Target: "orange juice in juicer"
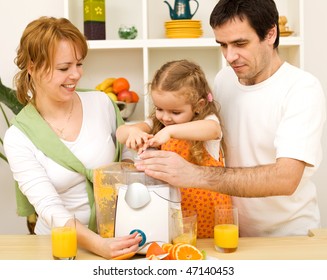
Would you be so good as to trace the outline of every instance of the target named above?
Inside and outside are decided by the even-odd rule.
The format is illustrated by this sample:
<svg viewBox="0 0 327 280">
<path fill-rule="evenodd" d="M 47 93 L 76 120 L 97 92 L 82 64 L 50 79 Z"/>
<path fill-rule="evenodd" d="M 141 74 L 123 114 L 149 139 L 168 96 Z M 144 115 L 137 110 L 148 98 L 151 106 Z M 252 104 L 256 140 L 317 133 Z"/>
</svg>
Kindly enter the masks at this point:
<svg viewBox="0 0 327 280">
<path fill-rule="evenodd" d="M 105 167 L 94 170 L 94 191 L 98 233 L 103 237 L 115 237 L 127 235 L 136 231 L 142 236 L 142 240 L 139 245 L 141 247 L 147 242 L 156 241 L 170 243 L 171 239 L 170 226 L 173 213 L 181 210 L 181 198 L 179 189 L 171 186 L 167 183 L 148 176 L 143 172 L 137 171 L 133 164 L 121 162 L 119 163 L 113 163 Z M 148 246 L 146 246 L 138 253 L 145 254 Z"/>
</svg>

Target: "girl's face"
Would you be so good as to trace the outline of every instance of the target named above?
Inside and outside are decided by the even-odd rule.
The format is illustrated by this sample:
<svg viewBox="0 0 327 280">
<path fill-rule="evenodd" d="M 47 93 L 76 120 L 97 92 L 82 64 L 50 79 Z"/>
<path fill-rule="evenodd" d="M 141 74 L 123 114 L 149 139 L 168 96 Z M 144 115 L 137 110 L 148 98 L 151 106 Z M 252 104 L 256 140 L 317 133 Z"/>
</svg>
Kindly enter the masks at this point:
<svg viewBox="0 0 327 280">
<path fill-rule="evenodd" d="M 185 96 L 178 96 L 178 92 L 174 92 L 158 91 L 154 90 L 152 93 L 152 99 L 154 104 L 156 108 L 156 117 L 164 126 L 168 126 L 173 124 L 177 124 L 189 122 L 193 119 L 194 115 L 191 104 L 187 103 Z"/>
<path fill-rule="evenodd" d="M 33 67 L 31 67 L 31 73 L 35 86 L 37 94 L 36 99 L 40 98 L 44 98 L 49 99 L 56 102 L 64 102 L 71 99 L 76 88 L 77 84 L 83 73 L 82 64 L 83 60 L 82 60 L 80 51 L 76 48 L 76 54 L 74 48 L 72 44 L 66 41 L 62 41 L 58 43 L 58 47 L 55 52 L 53 64 L 53 69 L 49 73 L 43 74 L 38 78 L 38 77 L 33 76 Z"/>
</svg>

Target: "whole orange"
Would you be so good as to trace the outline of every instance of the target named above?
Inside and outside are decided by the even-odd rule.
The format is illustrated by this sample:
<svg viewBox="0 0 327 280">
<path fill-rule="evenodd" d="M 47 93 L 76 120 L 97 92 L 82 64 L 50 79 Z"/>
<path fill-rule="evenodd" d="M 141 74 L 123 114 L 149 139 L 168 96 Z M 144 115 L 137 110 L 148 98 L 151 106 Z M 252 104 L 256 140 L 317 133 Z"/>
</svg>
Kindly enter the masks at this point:
<svg viewBox="0 0 327 280">
<path fill-rule="evenodd" d="M 139 101 L 139 97 L 137 93 L 133 91 L 130 91 L 132 95 L 132 101 L 133 103 L 137 103 Z"/>
<path fill-rule="evenodd" d="M 130 85 L 127 79 L 122 77 L 118 78 L 114 81 L 112 86 L 113 88 L 113 92 L 117 94 L 122 91 L 125 90 L 129 90 L 130 86 Z"/>
</svg>

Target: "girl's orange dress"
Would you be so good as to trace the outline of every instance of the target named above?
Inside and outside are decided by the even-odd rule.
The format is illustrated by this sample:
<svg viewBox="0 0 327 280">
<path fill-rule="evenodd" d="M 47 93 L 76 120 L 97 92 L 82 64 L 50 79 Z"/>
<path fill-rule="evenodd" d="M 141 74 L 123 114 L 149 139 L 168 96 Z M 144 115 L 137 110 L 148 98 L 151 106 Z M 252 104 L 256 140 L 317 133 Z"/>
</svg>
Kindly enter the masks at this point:
<svg viewBox="0 0 327 280">
<path fill-rule="evenodd" d="M 181 188 L 182 202 L 182 210 L 196 210 L 198 217 L 198 227 L 197 238 L 213 238 L 214 228 L 214 210 L 216 205 L 230 205 L 232 204 L 230 196 L 211 191 L 194 187 L 192 188 Z M 190 158 L 190 147 L 191 143 L 189 141 L 176 139 L 170 139 L 169 141 L 161 146 L 161 150 L 171 151 L 175 152 L 181 156 L 187 161 L 192 162 Z M 224 166 L 224 160 L 222 151 L 220 150 L 219 160 L 214 159 L 205 149 L 205 153 L 204 159 L 200 166 Z"/>
</svg>

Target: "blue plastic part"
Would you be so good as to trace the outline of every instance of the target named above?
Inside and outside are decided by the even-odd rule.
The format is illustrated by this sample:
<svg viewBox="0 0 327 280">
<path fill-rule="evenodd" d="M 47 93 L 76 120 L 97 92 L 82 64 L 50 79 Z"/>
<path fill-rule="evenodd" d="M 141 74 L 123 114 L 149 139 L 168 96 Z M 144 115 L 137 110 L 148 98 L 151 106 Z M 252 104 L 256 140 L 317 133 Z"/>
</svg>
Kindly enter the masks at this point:
<svg viewBox="0 0 327 280">
<path fill-rule="evenodd" d="M 141 235 L 142 239 L 140 243 L 139 242 L 139 247 L 143 246 L 145 244 L 146 240 L 146 236 L 144 232 L 142 230 L 138 229 L 134 229 L 129 233 L 132 234 L 135 232 L 136 232 L 140 233 L 138 234 Z"/>
</svg>

